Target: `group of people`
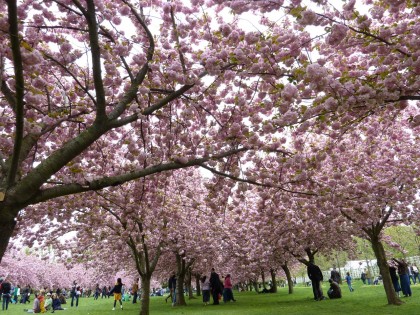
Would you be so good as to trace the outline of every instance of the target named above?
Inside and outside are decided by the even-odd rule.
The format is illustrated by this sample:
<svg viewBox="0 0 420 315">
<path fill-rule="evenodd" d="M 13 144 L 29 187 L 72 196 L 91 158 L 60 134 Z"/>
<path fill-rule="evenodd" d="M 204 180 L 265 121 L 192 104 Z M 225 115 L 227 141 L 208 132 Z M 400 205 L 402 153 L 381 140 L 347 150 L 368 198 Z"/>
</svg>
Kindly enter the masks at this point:
<svg viewBox="0 0 420 315">
<path fill-rule="evenodd" d="M 0 278 L 0 296 L 2 299 L 2 310 L 8 310 L 9 304 L 15 304 L 19 302 L 23 304 L 30 303 L 30 299 L 32 292 L 30 285 L 28 285 L 21 289 L 20 285 L 13 286 L 7 278 Z M 65 298 L 60 289 L 57 289 L 57 292 L 49 292 L 45 294 L 47 290 L 43 289 L 33 295 L 35 296 L 32 309 L 27 309 L 24 311 L 31 313 L 37 313 L 44 312 L 48 310 L 62 309 L 60 305 L 66 303 Z"/>
<path fill-rule="evenodd" d="M 46 289 L 42 289 L 34 293 L 34 297 L 32 309 L 25 309 L 25 312 L 30 313 L 43 313 L 47 311 L 54 312 L 58 310 L 63 310 L 62 304 L 66 304 L 66 291 L 63 289 L 58 289 L 55 291 Z M 2 299 L 2 309 L 7 310 L 10 303 L 16 303 L 21 295 L 20 303 L 30 303 L 30 297 L 32 290 L 29 285 L 21 290 L 19 285 L 15 287 L 6 278 L 0 278 L 0 299 Z M 123 308 L 122 304 L 124 287 L 121 278 L 118 278 L 113 288 L 106 290 L 106 296 L 114 295 L 114 300 L 113 311 L 116 307 L 118 301 L 122 310 Z M 82 295 L 83 289 L 74 280 L 70 292 L 70 297 L 71 299 L 70 306 L 78 308 L 79 304 L 79 299 Z M 137 303 L 139 284 L 138 286 L 139 278 L 137 278 L 131 289 L 133 299 L 132 303 Z M 97 299 L 102 291 L 97 283 L 95 290 L 94 298 Z"/>
<path fill-rule="evenodd" d="M 232 289 L 233 287 L 230 274 L 228 274 L 224 277 L 224 281 L 221 280 L 219 275 L 216 272 L 212 267 L 211 272 L 209 279 L 207 276 L 202 276 L 200 280 L 203 299 L 203 304 L 207 306 L 210 302 L 210 294 L 213 300 L 213 305 L 218 305 L 223 296 L 223 302 L 228 302 L 232 301 L 237 302 L 234 298 Z M 168 281 L 168 287 L 171 293 L 166 298 L 166 300 L 171 299 L 173 307 L 176 303 L 177 281 L 176 274 L 172 274 Z"/>
<path fill-rule="evenodd" d="M 307 270 L 308 276 L 312 283 L 312 287 L 315 301 L 325 300 L 326 298 L 323 294 L 322 286 L 321 285 L 324 277 L 322 272 L 320 268 L 311 261 L 307 264 Z M 341 298 L 342 294 L 341 289 L 339 285 L 342 282 L 340 273 L 334 267 L 331 273 L 329 281 L 330 286 L 327 292 L 327 294 L 330 299 L 334 299 Z M 353 292 L 354 290 L 352 283 L 352 278 L 349 272 L 346 273 L 345 281 L 350 291 Z"/>
<path fill-rule="evenodd" d="M 208 305 L 210 300 L 210 291 L 212 296 L 213 301 L 213 305 L 218 305 L 220 301 L 223 296 L 223 302 L 229 302 L 231 301 L 236 302 L 233 295 L 233 287 L 230 274 L 228 274 L 224 277 L 224 281 L 222 282 L 219 276 L 216 272 L 212 267 L 210 277 L 206 285 L 207 276 L 203 276 L 201 280 L 202 286 L 203 301 L 204 305 Z"/>
<path fill-rule="evenodd" d="M 46 295 L 44 290 L 43 289 L 38 292 L 35 293 L 35 296 L 32 309 L 26 309 L 24 310 L 28 313 L 44 313 L 47 311 L 52 311 L 53 313 L 57 310 L 64 310 L 61 305 L 62 304 L 60 299 L 56 292 L 52 292 L 54 293 L 48 292 Z"/>
<path fill-rule="evenodd" d="M 414 265 L 412 265 L 403 259 L 399 259 L 393 258 L 389 263 L 389 270 L 391 278 L 395 292 L 399 297 L 402 291 L 403 297 L 408 297 L 412 296 L 411 285 L 411 279 L 415 285 L 417 277 L 420 281 L 418 268 Z"/>
</svg>

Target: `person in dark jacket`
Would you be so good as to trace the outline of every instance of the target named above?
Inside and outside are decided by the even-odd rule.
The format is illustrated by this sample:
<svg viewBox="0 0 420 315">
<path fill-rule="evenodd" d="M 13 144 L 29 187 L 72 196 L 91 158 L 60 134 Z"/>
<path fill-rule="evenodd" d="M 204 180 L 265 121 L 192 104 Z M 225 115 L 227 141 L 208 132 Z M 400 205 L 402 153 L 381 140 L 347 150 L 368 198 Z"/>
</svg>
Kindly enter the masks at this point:
<svg viewBox="0 0 420 315">
<path fill-rule="evenodd" d="M 121 278 L 119 278 L 118 277 L 117 282 L 114 287 L 111 291 L 114 295 L 114 306 L 112 310 L 115 310 L 116 305 L 117 301 L 119 301 L 121 309 L 122 310 L 123 310 L 122 299 L 122 288 L 123 286 Z"/>
<path fill-rule="evenodd" d="M 404 297 L 408 297 L 412 295 L 412 291 L 411 290 L 409 277 L 408 266 L 407 262 L 403 259 L 399 260 L 395 258 L 391 259 L 397 264 L 398 273 L 399 275 L 401 288 L 403 293 Z"/>
<path fill-rule="evenodd" d="M 312 287 L 314 296 L 314 300 L 318 301 L 326 299 L 325 298 L 321 287 L 321 283 L 323 280 L 323 275 L 319 267 L 312 262 L 309 262 L 307 269 L 308 276 L 312 283 Z"/>
<path fill-rule="evenodd" d="M 172 306 L 174 306 L 176 302 L 176 282 L 177 282 L 176 278 L 176 274 L 174 274 L 169 278 L 168 283 L 168 287 L 170 291 L 170 295 L 166 298 L 166 303 L 167 301 L 167 299 L 170 298 L 172 302 Z"/>
<path fill-rule="evenodd" d="M 213 305 L 218 305 L 219 303 L 219 294 L 221 294 L 223 290 L 222 291 L 222 286 L 220 278 L 218 274 L 216 273 L 214 268 L 212 268 L 211 271 L 210 280 L 210 284 L 213 301 Z"/>
<path fill-rule="evenodd" d="M 53 311 L 51 312 L 55 312 L 57 310 L 64 310 L 61 305 L 61 302 L 58 295 L 55 293 L 53 293 L 52 296 L 52 309 Z"/>
<path fill-rule="evenodd" d="M 337 283 L 331 279 L 329 279 L 330 287 L 327 293 L 329 298 L 332 299 L 342 298 L 341 289 Z"/>
<path fill-rule="evenodd" d="M 6 277 L 1 284 L 1 289 L 0 296 L 1 294 L 3 295 L 2 310 L 7 310 L 8 308 L 9 303 L 11 299 L 11 285 L 9 281 L 8 282 Z"/>
<path fill-rule="evenodd" d="M 335 282 L 338 284 L 342 283 L 341 282 L 341 276 L 339 272 L 337 271 L 335 266 L 334 266 L 332 271 L 331 272 L 330 278 Z"/>
<path fill-rule="evenodd" d="M 398 296 L 399 297 L 400 297 L 401 287 L 399 281 L 399 279 L 397 273 L 397 267 L 395 266 L 395 262 L 391 260 L 389 263 L 389 271 L 393 285 L 395 291 Z"/>
</svg>

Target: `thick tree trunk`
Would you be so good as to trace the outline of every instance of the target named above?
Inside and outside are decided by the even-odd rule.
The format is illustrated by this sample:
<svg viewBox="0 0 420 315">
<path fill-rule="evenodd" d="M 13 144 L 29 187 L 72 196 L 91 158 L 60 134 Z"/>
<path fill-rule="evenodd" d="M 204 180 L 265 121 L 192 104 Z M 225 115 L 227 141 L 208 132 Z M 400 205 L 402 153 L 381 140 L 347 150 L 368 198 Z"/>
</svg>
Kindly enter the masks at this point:
<svg viewBox="0 0 420 315">
<path fill-rule="evenodd" d="M 179 306 L 183 306 L 187 305 L 185 299 L 184 290 L 184 286 L 185 278 L 187 270 L 186 271 L 185 261 L 181 255 L 177 254 L 176 253 L 177 269 L 177 277 L 178 277 L 176 285 L 177 286 L 176 291 L 176 302 L 175 304 Z"/>
<path fill-rule="evenodd" d="M 201 275 L 197 274 L 195 275 L 196 283 L 196 293 L 197 291 L 196 295 L 198 296 L 201 296 L 201 288 L 200 283 Z"/>
<path fill-rule="evenodd" d="M 388 304 L 395 305 L 400 305 L 403 303 L 397 296 L 393 286 L 389 271 L 389 266 L 387 262 L 385 251 L 381 242 L 378 236 L 374 235 L 370 239 L 371 244 L 377 260 L 377 264 L 380 270 L 380 274 L 382 275 L 383 283 L 387 298 Z"/>
<path fill-rule="evenodd" d="M 287 265 L 288 264 L 283 264 L 285 265 L 281 265 L 282 269 L 283 269 L 286 275 L 288 285 L 289 293 L 290 294 L 294 293 L 293 292 L 293 288 L 294 286 L 290 271 Z"/>
<path fill-rule="evenodd" d="M 191 286 L 192 278 L 192 273 L 190 268 L 187 272 L 186 277 L 186 286 L 188 293 L 188 298 L 190 299 L 194 299 L 192 285 Z"/>
<path fill-rule="evenodd" d="M 149 315 L 150 303 L 150 278 L 146 276 L 142 277 L 141 278 L 141 285 L 142 289 L 141 294 L 141 304 L 140 315 Z"/>
<path fill-rule="evenodd" d="M 258 282 L 256 281 L 252 281 L 252 284 L 254 288 L 257 293 L 260 293 L 258 286 Z M 252 287 L 251 290 L 249 291 L 252 291 Z"/>
<path fill-rule="evenodd" d="M 265 281 L 266 283 L 265 279 L 265 275 L 264 271 L 261 271 L 262 282 L 263 288 L 264 289 L 266 289 L 266 284 Z"/>
<path fill-rule="evenodd" d="M 12 236 L 16 223 L 16 222 L 12 213 L 16 213 L 17 215 L 17 211 L 12 211 L 9 207 L 2 205 L 1 204 L 1 203 L 5 201 L 0 202 L 0 233 L 0 264 L 5 253 L 9 243 L 10 237 Z"/>
<path fill-rule="evenodd" d="M 276 273 L 274 269 L 270 269 L 271 279 L 272 283 L 271 292 L 273 293 L 277 293 L 277 286 Z"/>
</svg>

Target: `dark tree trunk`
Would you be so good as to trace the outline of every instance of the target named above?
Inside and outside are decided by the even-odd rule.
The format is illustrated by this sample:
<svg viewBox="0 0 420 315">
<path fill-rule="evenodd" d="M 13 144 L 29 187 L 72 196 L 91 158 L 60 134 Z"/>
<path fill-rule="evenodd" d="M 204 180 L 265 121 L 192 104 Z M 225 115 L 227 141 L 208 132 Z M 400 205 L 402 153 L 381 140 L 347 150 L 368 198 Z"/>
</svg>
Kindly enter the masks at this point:
<svg viewBox="0 0 420 315">
<path fill-rule="evenodd" d="M 17 214 L 19 212 L 15 210 L 11 210 L 9 207 L 1 205 L 4 201 L 0 201 L 0 232 L 1 230 L 0 237 L 0 264 L 5 252 L 6 252 L 9 242 L 11 236 L 12 236 L 16 223 L 16 222 L 14 218 Z M 15 215 L 13 214 L 16 213 Z"/>
<path fill-rule="evenodd" d="M 186 286 L 188 293 L 189 300 L 190 299 L 194 299 L 192 285 L 191 286 L 192 279 L 192 275 L 191 268 L 189 268 L 186 274 Z"/>
<path fill-rule="evenodd" d="M 389 271 L 389 266 L 387 262 L 385 251 L 382 244 L 377 235 L 371 235 L 370 240 L 375 256 L 377 260 L 377 264 L 380 270 L 380 274 L 382 275 L 384 288 L 387 296 L 388 304 L 393 305 L 400 305 L 403 303 L 397 296 L 393 286 Z"/>
<path fill-rule="evenodd" d="M 271 279 L 272 283 L 271 292 L 276 293 L 277 293 L 277 286 L 276 273 L 274 269 L 270 269 Z"/>
<path fill-rule="evenodd" d="M 261 271 L 262 283 L 264 289 L 266 289 L 266 284 L 265 281 L 266 283 L 265 279 L 265 275 L 264 271 Z"/>
<path fill-rule="evenodd" d="M 286 275 L 288 285 L 289 293 L 290 294 L 294 293 L 293 292 L 294 283 L 293 282 L 290 271 L 287 265 L 288 264 L 283 264 L 285 265 L 281 265 L 282 269 L 283 269 Z"/>
<path fill-rule="evenodd" d="M 252 284 L 254 288 L 257 293 L 260 293 L 258 286 L 258 282 L 256 281 L 252 281 Z M 252 287 L 251 290 L 252 292 Z"/>
<path fill-rule="evenodd" d="M 150 278 L 146 276 L 142 276 L 144 277 L 141 277 L 141 284 L 142 288 L 141 295 L 141 304 L 140 315 L 149 315 L 150 305 Z"/>
<path fill-rule="evenodd" d="M 247 291 L 252 291 L 252 289 L 253 287 L 251 282 L 248 282 L 246 285 Z"/>
<path fill-rule="evenodd" d="M 196 293 L 197 291 L 196 295 L 198 296 L 201 296 L 201 288 L 200 283 L 201 275 L 197 274 L 195 275 L 196 283 Z"/>
<path fill-rule="evenodd" d="M 177 286 L 176 291 L 176 305 L 180 306 L 184 306 L 187 305 L 185 300 L 184 289 L 184 284 L 187 271 L 185 260 L 183 258 L 180 254 L 176 253 L 177 271 L 177 277 L 178 277 L 176 285 Z"/>
</svg>

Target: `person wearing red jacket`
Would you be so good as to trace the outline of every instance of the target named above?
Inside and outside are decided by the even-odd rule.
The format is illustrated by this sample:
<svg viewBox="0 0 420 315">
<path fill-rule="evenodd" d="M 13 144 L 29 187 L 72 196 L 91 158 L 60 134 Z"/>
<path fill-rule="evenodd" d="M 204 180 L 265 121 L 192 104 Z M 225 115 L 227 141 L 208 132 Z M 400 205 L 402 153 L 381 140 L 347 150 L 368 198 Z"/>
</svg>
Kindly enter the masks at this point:
<svg viewBox="0 0 420 315">
<path fill-rule="evenodd" d="M 232 285 L 231 278 L 230 274 L 227 274 L 224 281 L 223 300 L 225 303 L 231 301 L 236 301 L 233 296 Z"/>
</svg>

